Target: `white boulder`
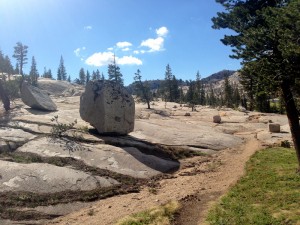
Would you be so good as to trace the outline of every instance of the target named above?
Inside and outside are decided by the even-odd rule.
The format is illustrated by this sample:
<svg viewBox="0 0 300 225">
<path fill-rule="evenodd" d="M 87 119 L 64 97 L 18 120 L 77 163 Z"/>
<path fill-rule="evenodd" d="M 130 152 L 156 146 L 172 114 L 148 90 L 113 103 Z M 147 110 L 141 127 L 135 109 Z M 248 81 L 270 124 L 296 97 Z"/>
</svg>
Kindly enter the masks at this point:
<svg viewBox="0 0 300 225">
<path fill-rule="evenodd" d="M 94 80 L 89 82 L 86 86 L 85 91 L 81 96 L 80 101 L 80 115 L 82 119 L 89 123 L 96 128 L 99 133 L 112 133 L 120 135 L 126 135 L 134 130 L 135 106 L 134 100 L 132 96 L 128 93 L 126 89 L 122 86 L 110 81 Z"/>
<path fill-rule="evenodd" d="M 49 96 L 45 91 L 31 85 L 25 82 L 23 82 L 21 86 L 21 91 L 20 89 L 22 101 L 28 106 L 34 109 L 49 111 L 55 111 L 57 108 L 56 104 L 53 102 Z"/>
</svg>

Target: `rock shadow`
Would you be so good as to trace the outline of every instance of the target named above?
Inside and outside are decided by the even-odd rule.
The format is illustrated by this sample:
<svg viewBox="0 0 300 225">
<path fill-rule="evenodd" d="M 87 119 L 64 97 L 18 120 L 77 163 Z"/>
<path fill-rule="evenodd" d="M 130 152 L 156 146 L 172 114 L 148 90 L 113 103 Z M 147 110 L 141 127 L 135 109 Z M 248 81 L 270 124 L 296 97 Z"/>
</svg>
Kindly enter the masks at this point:
<svg viewBox="0 0 300 225">
<path fill-rule="evenodd" d="M 54 111 L 48 111 L 39 109 L 29 108 L 23 108 L 26 110 L 30 113 L 36 115 L 46 115 L 57 111 L 58 110 Z"/>
<path fill-rule="evenodd" d="M 90 129 L 89 132 L 92 135 L 104 141 L 104 143 L 121 148 L 140 162 L 152 169 L 158 171 L 162 173 L 173 173 L 180 169 L 180 164 L 179 159 L 182 154 L 183 150 L 176 147 L 167 146 L 156 144 L 127 135 L 120 136 L 112 133 L 108 134 L 99 134 L 96 129 Z"/>
</svg>

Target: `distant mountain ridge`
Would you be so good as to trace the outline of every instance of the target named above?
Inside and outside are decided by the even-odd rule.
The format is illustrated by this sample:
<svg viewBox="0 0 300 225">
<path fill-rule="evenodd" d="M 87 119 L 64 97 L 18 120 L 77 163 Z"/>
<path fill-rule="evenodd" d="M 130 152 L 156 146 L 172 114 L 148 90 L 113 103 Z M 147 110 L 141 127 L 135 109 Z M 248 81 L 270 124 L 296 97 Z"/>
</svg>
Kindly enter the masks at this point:
<svg viewBox="0 0 300 225">
<path fill-rule="evenodd" d="M 212 84 L 218 83 L 225 79 L 226 76 L 230 77 L 236 73 L 236 71 L 232 70 L 222 70 L 200 80 L 207 84 L 213 83 Z M 154 80 L 147 80 L 147 84 L 149 85 L 151 91 L 159 88 L 164 80 L 162 79 L 158 79 Z M 185 81 L 179 78 L 178 83 L 179 81 L 178 85 L 181 86 L 185 86 L 189 85 L 186 83 L 191 81 Z M 134 82 L 126 87 L 132 94 L 134 91 Z"/>
<path fill-rule="evenodd" d="M 225 79 L 225 77 L 229 77 L 235 73 L 237 71 L 231 70 L 224 70 L 220 71 L 209 76 L 205 78 L 201 79 L 204 83 L 212 83 L 220 81 Z"/>
</svg>

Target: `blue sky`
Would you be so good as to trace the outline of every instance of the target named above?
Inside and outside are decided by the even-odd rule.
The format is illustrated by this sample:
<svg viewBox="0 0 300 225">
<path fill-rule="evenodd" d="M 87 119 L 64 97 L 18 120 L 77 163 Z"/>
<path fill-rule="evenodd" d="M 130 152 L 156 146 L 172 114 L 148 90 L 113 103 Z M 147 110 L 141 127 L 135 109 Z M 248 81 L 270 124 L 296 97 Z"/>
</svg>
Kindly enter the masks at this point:
<svg viewBox="0 0 300 225">
<path fill-rule="evenodd" d="M 32 55 L 35 57 L 40 75 L 44 72 L 44 67 L 51 70 L 55 79 L 61 54 L 63 57 L 66 69 L 72 80 L 78 77 L 80 67 L 92 71 L 98 69 L 107 77 L 107 64 L 111 62 L 113 54 L 115 54 L 117 63 L 120 67 L 126 85 L 133 81 L 134 74 L 139 68 L 143 79 L 163 79 L 166 65 L 169 64 L 175 77 L 185 80 L 194 79 L 198 70 L 203 78 L 224 69 L 230 69 L 235 70 L 240 68 L 239 61 L 229 58 L 231 51 L 230 47 L 224 46 L 220 41 L 224 34 L 231 32 L 227 30 L 212 30 L 211 18 L 224 9 L 213 0 L 0 0 L 0 48 L 4 54 L 9 56 L 15 66 L 15 61 L 12 57 L 15 45 L 19 41 L 28 46 L 28 63 L 24 69 L 25 73 L 29 73 Z"/>
</svg>

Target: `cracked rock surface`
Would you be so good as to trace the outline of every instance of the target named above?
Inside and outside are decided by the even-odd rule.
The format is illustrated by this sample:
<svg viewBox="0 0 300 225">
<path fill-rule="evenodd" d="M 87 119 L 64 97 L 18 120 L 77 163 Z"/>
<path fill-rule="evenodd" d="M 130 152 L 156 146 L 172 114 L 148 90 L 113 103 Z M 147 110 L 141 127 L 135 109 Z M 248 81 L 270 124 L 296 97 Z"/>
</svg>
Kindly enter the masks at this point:
<svg viewBox="0 0 300 225">
<path fill-rule="evenodd" d="M 68 190 L 90 190 L 94 189 L 98 187 L 107 187 L 118 183 L 115 179 L 107 178 L 96 176 L 92 176 L 86 173 L 76 170 L 69 168 L 60 167 L 52 165 L 42 163 L 38 163 L 24 164 L 12 162 L 0 161 L 0 171 L 1 175 L 0 184 L 0 192 L 13 191 L 26 191 L 38 193 L 50 193 Z"/>
<path fill-rule="evenodd" d="M 44 112 L 30 108 L 23 104 L 20 100 L 16 100 L 10 112 L 6 113 L 0 111 L 0 203 L 3 207 L 0 211 L 0 224 L 46 224 L 53 218 L 73 212 L 89 205 L 91 201 L 102 200 L 117 195 L 139 192 L 142 187 L 155 185 L 156 180 L 171 176 L 182 169 L 182 159 L 201 154 L 208 158 L 227 150 L 239 146 L 244 143 L 243 135 L 250 133 L 267 145 L 272 145 L 284 140 L 290 140 L 290 134 L 285 116 L 252 112 L 240 112 L 228 109 L 217 110 L 206 107 L 198 106 L 195 112 L 191 112 L 190 108 L 169 102 L 166 108 L 164 102 L 155 102 L 148 110 L 142 102 L 135 105 L 135 126 L 134 131 L 125 136 L 99 135 L 91 125 L 80 118 L 79 111 L 80 96 L 51 96 L 57 107 L 57 111 Z M 60 136 L 51 136 L 55 122 L 51 121 L 56 116 L 60 124 L 67 125 L 77 120 L 72 129 Z M 268 132 L 268 125 L 270 121 L 280 123 L 282 132 L 275 134 Z M 223 120 L 218 124 L 213 123 L 213 116 L 219 114 Z M 191 116 L 184 116 L 188 112 Z"/>
</svg>

